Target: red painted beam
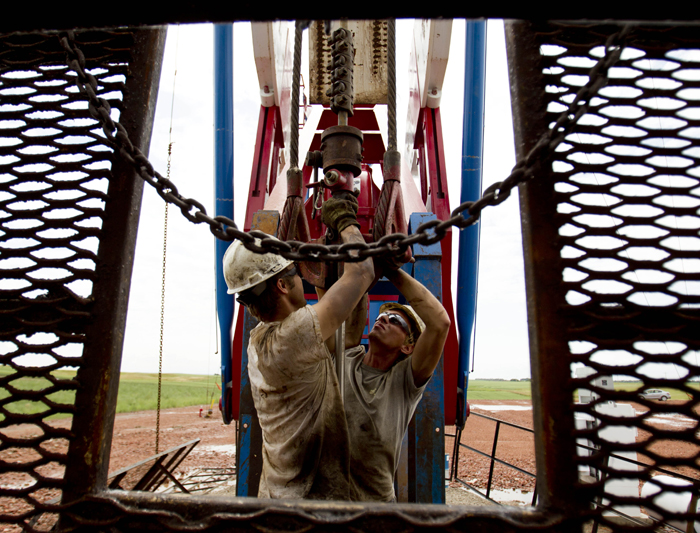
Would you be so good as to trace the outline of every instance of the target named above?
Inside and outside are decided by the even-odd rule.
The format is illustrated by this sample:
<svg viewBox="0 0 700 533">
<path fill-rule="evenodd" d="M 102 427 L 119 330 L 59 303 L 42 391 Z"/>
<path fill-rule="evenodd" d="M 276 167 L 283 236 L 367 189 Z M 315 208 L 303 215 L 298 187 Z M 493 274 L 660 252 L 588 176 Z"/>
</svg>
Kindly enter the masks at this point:
<svg viewBox="0 0 700 533">
<path fill-rule="evenodd" d="M 421 109 L 418 128 L 419 132 L 416 136 L 417 148 L 420 154 L 421 193 L 423 198 L 429 197 L 430 210 L 442 221 L 450 217 L 449 195 L 442 133 L 440 109 Z M 444 352 L 444 395 L 445 425 L 454 425 L 456 414 L 458 361 L 458 342 L 451 287 L 452 273 L 452 231 L 451 228 L 441 242 L 442 256 L 442 288 L 443 304 L 452 320 Z M 424 190 L 427 185 L 430 191 Z"/>
<path fill-rule="evenodd" d="M 269 183 L 270 169 L 274 147 L 276 128 L 278 121 L 279 111 L 276 106 L 268 108 L 261 106 L 256 139 L 256 151 L 253 162 L 248 197 L 248 201 L 244 226 L 244 231 L 250 231 L 253 215 L 258 211 L 263 209 L 270 188 Z"/>
</svg>

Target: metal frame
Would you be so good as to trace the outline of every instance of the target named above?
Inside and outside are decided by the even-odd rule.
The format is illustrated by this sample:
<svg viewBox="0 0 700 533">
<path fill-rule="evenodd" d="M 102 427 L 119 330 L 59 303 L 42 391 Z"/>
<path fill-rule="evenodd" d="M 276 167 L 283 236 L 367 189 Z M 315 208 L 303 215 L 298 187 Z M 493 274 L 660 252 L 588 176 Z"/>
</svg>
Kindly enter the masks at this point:
<svg viewBox="0 0 700 533">
<path fill-rule="evenodd" d="M 123 26 L 148 26 L 168 24 L 207 23 L 214 22 L 295 20 L 299 15 L 298 5 L 288 4 L 277 5 L 274 10 L 252 3 L 242 5 L 196 4 L 191 3 L 172 6 L 167 12 L 148 12 L 143 10 L 143 4 L 134 0 L 125 0 L 121 5 L 122 9 L 111 12 L 96 12 L 93 3 L 86 0 L 75 0 L 72 11 L 67 14 L 60 5 L 48 4 L 29 17 L 21 13 L 8 13 L 0 25 L 1 31 L 61 30 L 75 28 L 111 28 Z M 585 23 L 603 20 L 629 20 L 631 16 L 640 21 L 659 21 L 659 11 L 650 6 L 636 6 L 633 15 L 624 5 L 610 4 L 577 5 L 561 4 L 553 5 L 546 15 L 535 16 L 527 5 L 503 6 L 496 4 L 469 6 L 442 3 L 434 5 L 373 5 L 371 16 L 378 19 L 397 18 L 487 18 L 553 20 L 565 20 Z M 338 20 L 348 16 L 346 6 L 331 4 L 317 0 L 312 0 L 304 5 L 304 12 L 312 14 L 317 20 Z M 681 5 L 670 4 L 664 7 L 663 21 L 697 21 L 696 13 Z M 359 11 L 348 18 L 363 18 L 363 13 Z"/>
<path fill-rule="evenodd" d="M 584 516 L 590 496 L 581 494 L 575 461 L 574 421 L 571 412 L 573 391 L 566 387 L 570 377 L 569 365 L 558 363 L 568 352 L 568 344 L 561 334 L 567 328 L 567 322 L 559 307 L 565 296 L 561 283 L 560 257 L 558 248 L 547 245 L 556 242 L 559 230 L 552 222 L 556 214 L 556 204 L 551 179 L 547 173 L 539 179 L 528 182 L 520 190 L 520 201 L 524 250 L 526 269 L 525 275 L 532 374 L 532 397 L 538 479 L 537 489 L 542 507 L 559 509 L 568 516 Z M 525 22 L 507 24 L 508 59 L 513 97 L 513 119 L 516 142 L 516 158 L 521 159 L 532 149 L 541 134 L 547 129 L 544 79 L 534 66 L 539 62 L 539 47 Z M 540 169 L 551 168 L 551 161 L 540 161 Z"/>
<path fill-rule="evenodd" d="M 93 320 L 90 333 L 86 335 L 83 360 L 76 378 L 80 385 L 75 399 L 76 410 L 73 416 L 73 433 L 64 480 L 63 502 L 76 500 L 105 486 L 110 453 L 129 292 L 143 186 L 132 166 L 121 158 L 114 161 L 102 231 L 103 235 L 96 268 L 97 277 L 93 286 L 94 303 Z M 141 147 L 143 153 L 148 153 L 157 94 L 163 50 L 165 42 L 165 30 L 141 30 L 135 34 L 136 46 L 133 53 L 132 70 L 146 74 L 145 78 L 128 77 L 126 85 L 122 123 L 127 127 L 133 143 Z"/>
<path fill-rule="evenodd" d="M 82 364 L 76 380 L 78 387 L 65 476 L 62 481 L 63 504 L 57 507 L 40 502 L 41 510 L 62 513 L 62 525 L 77 531 L 101 529 L 124 530 L 221 530 L 228 527 L 246 530 L 401 530 L 436 529 L 483 531 L 507 531 L 532 529 L 567 532 L 577 530 L 594 512 L 586 506 L 597 487 L 579 485 L 576 469 L 576 437 L 571 410 L 573 386 L 568 365 L 561 362 L 569 352 L 564 334 L 573 319 L 560 311 L 565 289 L 561 281 L 561 257 L 555 244 L 559 237 L 555 223 L 557 198 L 548 171 L 522 187 L 521 197 L 533 373 L 533 401 L 540 502 L 535 509 L 480 509 L 417 504 L 409 505 L 267 501 L 240 498 L 164 496 L 131 492 L 114 492 L 105 489 L 121 349 L 141 187 L 130 167 L 116 159 L 105 212 L 94 289 L 94 297 Z M 548 125 L 546 119 L 545 84 L 538 66 L 539 49 L 528 23 L 508 25 L 509 58 L 514 88 L 514 110 L 519 157 L 525 154 Z M 156 92 L 159 58 L 165 32 L 146 30 L 135 33 L 142 47 L 135 52 L 131 72 L 146 73 L 150 83 L 128 77 L 122 119 L 134 141 L 146 148 Z M 3 23 L 22 28 L 31 22 L 9 18 Z M 56 12 L 44 11 L 30 23 L 38 26 L 50 19 L 40 18 Z M 50 25 L 67 24 L 67 18 L 57 17 Z M 691 312 L 685 322 L 695 323 Z M 122 21 L 125 15 L 109 20 Z"/>
<path fill-rule="evenodd" d="M 201 440 L 197 438 L 145 459 L 111 474 L 107 482 L 108 489 L 134 490 L 154 492 L 168 479 L 184 493 L 189 492 L 173 474 L 175 470 L 196 446 Z M 130 473 L 134 474 L 137 479 L 130 479 L 130 486 L 121 485 Z M 146 472 L 142 471 L 144 466 L 147 466 Z M 141 469 L 140 476 L 136 471 Z"/>
</svg>

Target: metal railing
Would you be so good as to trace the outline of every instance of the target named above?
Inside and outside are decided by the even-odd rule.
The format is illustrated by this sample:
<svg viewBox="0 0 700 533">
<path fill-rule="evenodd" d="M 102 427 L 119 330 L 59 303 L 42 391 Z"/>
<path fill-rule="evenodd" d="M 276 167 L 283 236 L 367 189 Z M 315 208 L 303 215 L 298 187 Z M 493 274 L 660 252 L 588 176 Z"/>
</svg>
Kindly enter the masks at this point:
<svg viewBox="0 0 700 533">
<path fill-rule="evenodd" d="M 458 429 L 456 434 L 449 434 L 445 433 L 445 436 L 455 438 L 452 456 L 452 461 L 449 480 L 453 480 L 463 485 L 489 501 L 499 505 L 500 503 L 490 498 L 495 464 L 498 463 L 508 467 L 528 476 L 536 479 L 536 474 L 523 469 L 515 465 L 496 457 L 497 448 L 501 424 L 534 434 L 532 429 L 527 428 L 479 413 L 472 412 L 470 416 L 477 416 L 495 422 L 496 426 L 492 448 L 490 454 L 486 453 L 471 446 L 461 443 L 461 438 L 462 430 Z M 490 459 L 488 480 L 487 480 L 486 495 L 470 484 L 458 477 L 459 447 L 464 448 Z M 535 506 L 537 498 L 537 491 L 535 486 L 532 497 L 531 505 Z"/>
<path fill-rule="evenodd" d="M 603 458 L 603 469 L 596 470 L 595 481 L 604 485 L 607 478 L 606 473 L 611 458 L 628 463 L 658 473 L 664 474 L 696 485 L 698 480 L 677 472 L 658 467 L 633 459 L 610 453 Z M 605 512 L 609 512 L 630 522 L 635 525 L 641 526 L 645 525 L 642 521 L 616 509 L 611 505 L 603 503 L 604 495 L 600 493 L 592 503 L 595 508 Z M 663 520 L 660 520 L 651 514 L 647 514 L 651 520 L 675 531 L 682 533 L 695 531 L 694 527 L 696 519 L 692 517 L 688 517 L 687 526 L 685 531 Z M 593 453 L 599 453 L 600 449 L 595 447 L 577 443 L 578 448 Z M 688 512 L 692 509 L 696 508 L 699 495 L 694 493 L 690 502 Z M 591 533 L 596 533 L 600 522 L 597 516 L 593 521 Z M 686 490 L 692 489 L 688 486 Z"/>
<path fill-rule="evenodd" d="M 494 467 L 498 463 L 535 479 L 537 473 L 530 472 L 504 460 L 500 459 L 496 456 L 501 425 L 508 426 L 534 435 L 534 430 L 472 411 L 470 416 L 476 416 L 496 423 L 491 454 L 462 443 L 461 442 L 462 429 L 458 429 L 456 434 L 445 433 L 445 436 L 455 438 L 454 443 L 450 469 L 449 481 L 455 481 L 492 503 L 503 505 L 490 497 L 492 488 Z M 485 494 L 471 484 L 458 477 L 459 453 L 460 447 L 490 459 L 488 480 Z M 686 475 L 616 454 L 610 453 L 603 458 L 603 467 L 595 472 L 596 483 L 604 484 L 608 476 L 604 473 L 608 470 L 609 460 L 616 459 L 646 469 L 650 472 L 667 475 L 696 485 L 699 481 Z M 604 495 L 600 494 L 590 503 L 601 512 L 609 512 L 637 526 L 646 526 L 644 522 L 616 509 L 611 505 L 603 503 Z M 670 529 L 682 533 L 694 531 L 695 517 L 688 516 L 687 528 L 683 530 L 671 524 L 652 515 L 648 515 L 653 522 L 661 524 Z M 579 443 L 576 448 L 592 453 L 600 453 L 601 449 Z M 601 522 L 599 515 L 593 519 L 591 533 L 596 533 Z M 688 510 L 695 509 L 700 495 L 694 494 Z M 537 488 L 535 484 L 530 505 L 535 506 L 537 501 Z M 691 486 L 685 490 L 692 490 Z"/>
</svg>

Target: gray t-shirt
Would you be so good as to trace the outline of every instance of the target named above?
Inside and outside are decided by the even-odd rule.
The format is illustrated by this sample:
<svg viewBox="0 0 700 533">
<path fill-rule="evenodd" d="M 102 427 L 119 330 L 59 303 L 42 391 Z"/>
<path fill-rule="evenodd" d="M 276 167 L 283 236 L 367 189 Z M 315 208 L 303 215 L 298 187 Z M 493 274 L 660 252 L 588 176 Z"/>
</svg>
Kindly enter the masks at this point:
<svg viewBox="0 0 700 533">
<path fill-rule="evenodd" d="M 410 357 L 397 363 L 386 372 L 370 367 L 362 362 L 365 355 L 364 347 L 359 346 L 346 351 L 346 375 L 345 410 L 350 436 L 351 473 L 357 486 L 359 499 L 365 501 L 395 501 L 394 478 L 398 465 L 402 440 L 426 385 L 417 388 L 414 383 Z"/>
<path fill-rule="evenodd" d="M 248 367 L 253 397 L 263 434 L 263 465 L 258 496 L 266 498 L 302 498 L 336 500 L 356 500 L 356 492 L 350 478 L 348 432 L 337 378 L 330 355 L 321 336 L 318 318 L 314 309 L 308 305 L 291 314 L 281 322 L 260 323 L 251 333 L 248 351 L 249 360 Z"/>
</svg>

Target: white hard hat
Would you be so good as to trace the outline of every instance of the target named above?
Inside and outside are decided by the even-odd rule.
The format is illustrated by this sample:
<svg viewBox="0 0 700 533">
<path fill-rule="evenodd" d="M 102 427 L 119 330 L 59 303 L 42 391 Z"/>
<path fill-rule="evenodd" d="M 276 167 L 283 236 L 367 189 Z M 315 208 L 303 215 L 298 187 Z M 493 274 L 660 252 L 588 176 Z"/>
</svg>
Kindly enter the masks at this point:
<svg viewBox="0 0 700 533">
<path fill-rule="evenodd" d="M 261 254 L 248 250 L 241 241 L 237 240 L 230 245 L 225 254 L 223 260 L 224 278 L 228 287 L 228 294 L 240 293 L 257 285 L 284 270 L 292 261 L 274 253 L 265 253 Z M 261 241 L 256 238 L 255 242 L 258 246 Z"/>
</svg>

